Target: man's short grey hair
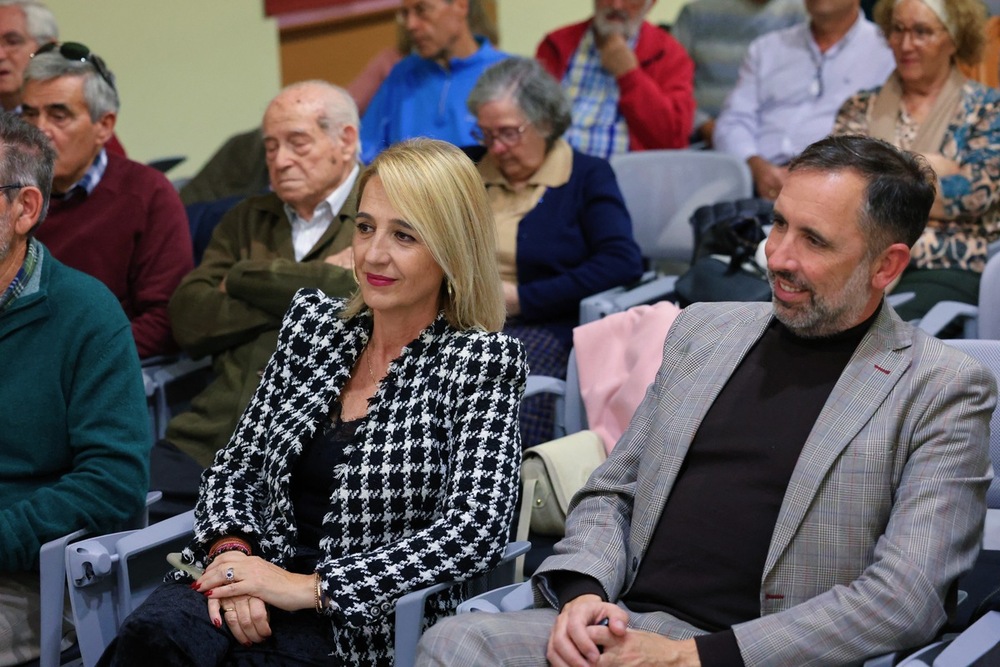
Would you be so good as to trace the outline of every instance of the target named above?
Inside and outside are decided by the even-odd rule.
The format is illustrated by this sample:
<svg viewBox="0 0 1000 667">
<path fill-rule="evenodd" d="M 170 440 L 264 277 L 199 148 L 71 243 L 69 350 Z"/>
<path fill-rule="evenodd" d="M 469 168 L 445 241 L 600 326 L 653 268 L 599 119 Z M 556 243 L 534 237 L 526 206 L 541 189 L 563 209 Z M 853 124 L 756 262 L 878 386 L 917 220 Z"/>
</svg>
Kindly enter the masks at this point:
<svg viewBox="0 0 1000 667">
<path fill-rule="evenodd" d="M 356 103 L 351 95 L 343 88 L 323 80 L 316 79 L 293 83 L 283 89 L 280 94 L 297 90 L 305 91 L 316 90 L 320 92 L 319 100 L 323 106 L 323 111 L 317 121 L 320 128 L 324 130 L 331 138 L 339 140 L 340 132 L 344 127 L 351 126 L 357 130 L 358 138 L 356 142 L 354 160 L 361 154 L 360 129 L 360 118 Z"/>
<path fill-rule="evenodd" d="M 489 102 L 505 99 L 510 99 L 536 128 L 546 135 L 547 150 L 567 130 L 571 122 L 571 105 L 560 84 L 535 60 L 521 57 L 511 57 L 489 67 L 479 78 L 467 100 L 467 108 L 476 117 L 481 106 Z"/>
<path fill-rule="evenodd" d="M 53 41 L 58 41 L 59 37 L 57 22 L 53 13 L 47 6 L 36 0 L 0 0 L 0 7 L 7 6 L 20 7 L 25 17 L 27 32 L 40 46 Z"/>
<path fill-rule="evenodd" d="M 117 113 L 120 105 L 118 93 L 98 72 L 90 62 L 67 59 L 57 52 L 48 52 L 34 56 L 26 69 L 24 77 L 25 83 L 29 81 L 46 81 L 65 76 L 83 77 L 83 94 L 91 120 L 95 123 L 107 113 Z M 108 69 L 108 73 L 114 81 L 114 76 Z"/>
<path fill-rule="evenodd" d="M 56 154 L 46 136 L 38 129 L 15 114 L 0 113 L 0 181 L 4 184 L 18 184 L 38 187 L 44 197 L 38 220 L 39 223 L 45 216 L 51 192 L 54 163 Z M 16 189 L 8 189 L 3 192 L 8 201 L 12 201 L 16 193 Z"/>
</svg>

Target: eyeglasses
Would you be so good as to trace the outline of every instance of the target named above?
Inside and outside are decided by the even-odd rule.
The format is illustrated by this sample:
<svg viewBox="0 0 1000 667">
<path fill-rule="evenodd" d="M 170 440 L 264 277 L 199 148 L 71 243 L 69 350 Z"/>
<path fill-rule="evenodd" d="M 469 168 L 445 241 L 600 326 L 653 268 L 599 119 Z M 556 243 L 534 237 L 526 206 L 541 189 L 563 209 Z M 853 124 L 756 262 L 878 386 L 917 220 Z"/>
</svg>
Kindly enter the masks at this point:
<svg viewBox="0 0 1000 667">
<path fill-rule="evenodd" d="M 0 185 L 0 191 L 4 191 L 24 188 L 26 185 L 18 183 L 14 184 Z M 13 197 L 5 192 L 4 196 L 8 202 L 13 202 Z"/>
<path fill-rule="evenodd" d="M 474 140 L 482 146 L 489 147 L 498 140 L 506 146 L 511 147 L 518 145 L 524 132 L 531 123 L 527 122 L 519 127 L 509 126 L 499 128 L 496 130 L 488 130 L 477 126 L 472 129 L 471 133 Z"/>
<path fill-rule="evenodd" d="M 439 6 L 423 2 L 419 2 L 411 9 L 403 7 L 396 12 L 396 19 L 399 24 L 405 26 L 411 14 L 419 21 L 423 22 L 428 20 L 437 10 Z"/>
<path fill-rule="evenodd" d="M 889 27 L 888 40 L 901 43 L 906 35 L 909 33 L 913 44 L 917 46 L 922 46 L 933 40 L 939 33 L 947 31 L 943 29 L 938 29 L 922 25 L 917 25 L 909 28 L 898 23 L 894 23 Z"/>
<path fill-rule="evenodd" d="M 56 51 L 66 60 L 85 62 L 91 64 L 99 75 L 111 88 L 117 92 L 113 75 L 99 56 L 95 54 L 85 45 L 75 42 L 51 42 L 42 46 L 33 54 L 32 58 L 39 55 Z"/>
</svg>

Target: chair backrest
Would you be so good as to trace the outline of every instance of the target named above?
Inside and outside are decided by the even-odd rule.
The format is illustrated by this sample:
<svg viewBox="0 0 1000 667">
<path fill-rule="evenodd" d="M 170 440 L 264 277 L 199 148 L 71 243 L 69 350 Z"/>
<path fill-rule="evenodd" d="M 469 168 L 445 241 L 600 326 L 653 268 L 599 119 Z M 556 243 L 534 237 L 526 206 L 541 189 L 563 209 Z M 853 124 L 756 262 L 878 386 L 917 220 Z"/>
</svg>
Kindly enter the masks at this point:
<svg viewBox="0 0 1000 667">
<path fill-rule="evenodd" d="M 631 217 L 635 238 L 645 258 L 687 263 L 691 261 L 694 245 L 689 219 L 695 210 L 703 205 L 752 197 L 752 177 L 744 161 L 724 153 L 692 150 L 653 150 L 614 155 L 610 161 Z"/>
<path fill-rule="evenodd" d="M 191 400 L 209 384 L 214 377 L 211 360 L 208 356 L 194 361 L 184 354 L 161 358 L 149 363 L 144 363 L 142 370 L 145 388 L 153 443 L 164 438 L 169 420 L 178 413 L 189 409 Z"/>
<path fill-rule="evenodd" d="M 1000 339 L 1000 255 L 994 255 L 987 263 L 980 281 L 977 323 L 977 338 L 995 340 Z"/>
<path fill-rule="evenodd" d="M 978 360 L 986 366 L 993 372 L 995 377 L 1000 378 L 1000 340 L 983 340 L 955 339 L 946 342 Z M 990 425 L 990 456 L 995 471 L 1000 471 L 1000 409 L 996 409 L 992 417 Z M 987 506 L 992 509 L 1000 509 L 1000 475 L 995 474 L 987 493 Z"/>
</svg>

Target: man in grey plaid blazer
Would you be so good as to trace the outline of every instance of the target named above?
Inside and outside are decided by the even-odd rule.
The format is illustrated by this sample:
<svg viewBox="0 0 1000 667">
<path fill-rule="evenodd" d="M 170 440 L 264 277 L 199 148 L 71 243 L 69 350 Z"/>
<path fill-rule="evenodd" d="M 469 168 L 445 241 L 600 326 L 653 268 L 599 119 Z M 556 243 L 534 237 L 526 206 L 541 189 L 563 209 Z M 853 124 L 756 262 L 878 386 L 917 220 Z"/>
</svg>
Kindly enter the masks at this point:
<svg viewBox="0 0 1000 667">
<path fill-rule="evenodd" d="M 990 469 L 988 454 L 989 422 L 996 400 L 995 380 L 980 364 L 899 320 L 882 293 L 909 265 L 909 248 L 924 229 L 934 197 L 934 176 L 924 164 L 880 141 L 859 137 L 822 139 L 794 161 L 775 208 L 774 226 L 766 245 L 773 304 L 696 304 L 684 310 L 669 332 L 659 373 L 614 452 L 573 500 L 565 537 L 532 578 L 536 609 L 502 614 L 469 614 L 441 622 L 423 637 L 418 665 L 618 665 L 827 665 L 860 663 L 865 657 L 927 642 L 945 622 L 956 578 L 973 564 L 981 539 Z"/>
</svg>

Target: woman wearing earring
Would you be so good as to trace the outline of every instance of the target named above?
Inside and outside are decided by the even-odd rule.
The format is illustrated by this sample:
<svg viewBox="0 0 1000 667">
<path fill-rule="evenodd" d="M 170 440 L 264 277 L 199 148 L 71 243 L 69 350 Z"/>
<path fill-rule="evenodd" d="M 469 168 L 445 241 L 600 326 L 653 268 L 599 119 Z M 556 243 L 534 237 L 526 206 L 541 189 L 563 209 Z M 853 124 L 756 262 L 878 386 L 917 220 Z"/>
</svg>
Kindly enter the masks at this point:
<svg viewBox="0 0 1000 667">
<path fill-rule="evenodd" d="M 359 209 L 353 247 L 359 290 L 346 302 L 309 289 L 299 292 L 286 315 L 276 351 L 231 441 L 205 473 L 195 517 L 195 539 L 184 554 L 186 563 L 206 570 L 194 582 L 179 572 L 128 619 L 103 660 L 106 664 L 392 664 L 393 609 L 396 599 L 414 589 L 483 572 L 498 562 L 506 544 L 515 496 L 520 447 L 516 421 L 527 368 L 519 342 L 499 332 L 505 318 L 491 213 L 475 168 L 460 151 L 442 142 L 415 139 L 384 151 L 361 176 Z M 427 610 L 431 619 L 450 613 L 462 596 L 460 586 L 431 599 Z"/>
</svg>

